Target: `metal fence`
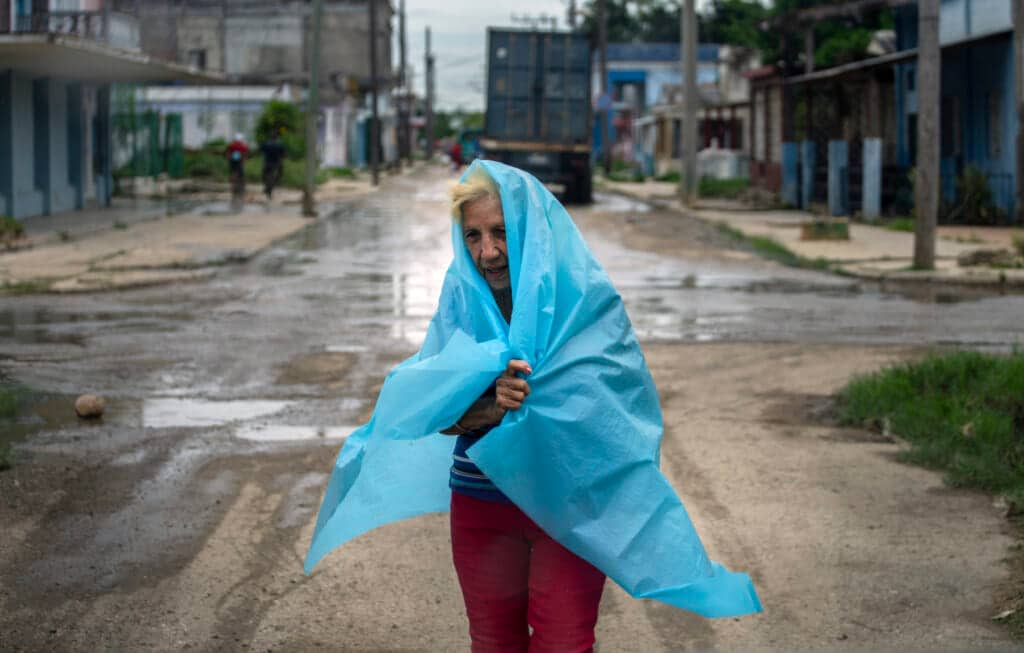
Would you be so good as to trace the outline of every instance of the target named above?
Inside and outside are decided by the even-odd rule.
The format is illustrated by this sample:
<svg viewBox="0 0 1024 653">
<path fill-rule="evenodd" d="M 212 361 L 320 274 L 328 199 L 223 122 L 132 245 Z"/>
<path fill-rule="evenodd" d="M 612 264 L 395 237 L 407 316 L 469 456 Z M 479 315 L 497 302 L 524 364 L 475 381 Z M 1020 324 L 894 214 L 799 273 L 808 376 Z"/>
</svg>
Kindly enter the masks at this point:
<svg viewBox="0 0 1024 653">
<path fill-rule="evenodd" d="M 136 102 L 137 87 L 133 85 L 115 85 L 112 95 L 112 140 L 114 171 L 115 177 L 155 177 L 165 174 L 175 179 L 184 176 L 184 158 L 182 116 L 177 113 L 160 113 L 151 109 L 140 110 Z"/>
</svg>

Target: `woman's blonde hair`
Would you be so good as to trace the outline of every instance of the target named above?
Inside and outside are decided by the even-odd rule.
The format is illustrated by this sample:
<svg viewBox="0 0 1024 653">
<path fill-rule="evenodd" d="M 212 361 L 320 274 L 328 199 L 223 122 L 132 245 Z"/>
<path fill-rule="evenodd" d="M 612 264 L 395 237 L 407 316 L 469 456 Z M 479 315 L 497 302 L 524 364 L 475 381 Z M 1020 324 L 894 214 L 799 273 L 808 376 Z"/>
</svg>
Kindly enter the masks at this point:
<svg viewBox="0 0 1024 653">
<path fill-rule="evenodd" d="M 451 216 L 458 221 L 462 218 L 462 209 L 464 205 L 488 197 L 500 200 L 500 192 L 495 182 L 487 172 L 477 167 L 464 181 L 454 184 L 451 189 Z"/>
</svg>

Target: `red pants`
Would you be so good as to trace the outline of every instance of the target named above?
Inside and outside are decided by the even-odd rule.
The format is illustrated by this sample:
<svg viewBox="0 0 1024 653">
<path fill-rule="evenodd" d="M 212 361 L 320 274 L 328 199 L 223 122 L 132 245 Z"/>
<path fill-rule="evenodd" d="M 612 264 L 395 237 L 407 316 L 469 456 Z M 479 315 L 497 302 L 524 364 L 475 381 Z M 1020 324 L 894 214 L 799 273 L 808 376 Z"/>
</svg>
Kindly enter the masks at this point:
<svg viewBox="0 0 1024 653">
<path fill-rule="evenodd" d="M 469 622 L 473 653 L 542 653 L 581 653 L 591 651 L 595 640 L 594 633 L 605 576 L 597 569 L 565 548 L 545 533 L 513 504 L 488 502 L 453 492 L 451 506 L 451 529 L 454 563 L 462 590 Z"/>
</svg>

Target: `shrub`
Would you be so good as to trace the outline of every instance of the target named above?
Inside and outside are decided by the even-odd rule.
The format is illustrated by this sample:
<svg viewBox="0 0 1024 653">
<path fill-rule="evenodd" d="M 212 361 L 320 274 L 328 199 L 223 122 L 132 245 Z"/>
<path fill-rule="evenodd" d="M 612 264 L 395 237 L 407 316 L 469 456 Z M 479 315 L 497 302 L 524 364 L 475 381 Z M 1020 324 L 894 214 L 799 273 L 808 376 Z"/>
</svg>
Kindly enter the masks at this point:
<svg viewBox="0 0 1024 653">
<path fill-rule="evenodd" d="M 748 178 L 719 179 L 708 177 L 702 177 L 699 182 L 698 193 L 701 197 L 736 199 L 740 197 L 750 184 Z"/>
<path fill-rule="evenodd" d="M 294 159 L 301 159 L 305 153 L 305 144 L 303 132 L 305 122 L 302 114 L 297 106 L 293 103 L 281 100 L 271 100 L 266 105 L 257 119 L 255 131 L 256 140 L 260 143 L 267 141 L 276 133 L 281 133 L 288 157 Z"/>
<path fill-rule="evenodd" d="M 24 232 L 24 227 L 21 221 L 4 214 L 0 214 L 0 239 L 13 239 L 21 237 Z"/>
<path fill-rule="evenodd" d="M 956 199 L 954 203 L 945 207 L 941 212 L 945 220 L 980 225 L 992 225 L 1005 221 L 1007 214 L 995 204 L 994 197 L 988 182 L 988 176 L 984 171 L 972 164 L 965 167 L 962 173 L 955 181 L 956 193 Z"/>
<path fill-rule="evenodd" d="M 348 167 L 338 166 L 325 168 L 325 170 L 328 175 L 332 177 L 353 179 L 357 176 L 355 171 Z"/>
</svg>

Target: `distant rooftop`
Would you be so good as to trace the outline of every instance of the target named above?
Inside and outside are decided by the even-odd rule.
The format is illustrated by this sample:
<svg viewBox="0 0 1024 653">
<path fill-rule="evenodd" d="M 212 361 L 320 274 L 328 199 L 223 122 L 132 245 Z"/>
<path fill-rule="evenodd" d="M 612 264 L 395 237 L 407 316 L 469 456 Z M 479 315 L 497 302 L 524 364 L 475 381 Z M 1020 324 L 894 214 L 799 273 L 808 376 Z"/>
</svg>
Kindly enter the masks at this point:
<svg viewBox="0 0 1024 653">
<path fill-rule="evenodd" d="M 607 47 L 607 58 L 609 62 L 620 61 L 672 62 L 680 61 L 680 43 L 610 43 Z M 698 44 L 698 54 L 697 58 L 699 62 L 718 62 L 720 44 Z"/>
</svg>

